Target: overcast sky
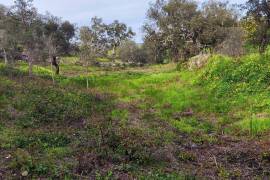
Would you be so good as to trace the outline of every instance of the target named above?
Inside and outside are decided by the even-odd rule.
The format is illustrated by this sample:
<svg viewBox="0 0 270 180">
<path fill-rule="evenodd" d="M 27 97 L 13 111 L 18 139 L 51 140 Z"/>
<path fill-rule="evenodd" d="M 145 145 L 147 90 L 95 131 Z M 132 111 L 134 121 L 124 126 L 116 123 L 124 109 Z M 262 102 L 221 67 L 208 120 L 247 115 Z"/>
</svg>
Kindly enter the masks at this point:
<svg viewBox="0 0 270 180">
<path fill-rule="evenodd" d="M 145 20 L 146 12 L 149 6 L 149 2 L 153 2 L 156 0 L 34 0 L 35 7 L 37 7 L 40 13 L 49 12 L 56 16 L 62 17 L 64 20 L 68 20 L 80 26 L 85 25 L 89 25 L 91 18 L 95 16 L 102 17 L 105 22 L 109 23 L 116 19 L 127 24 L 135 31 L 137 35 L 135 39 L 137 42 L 141 42 L 142 37 L 141 28 L 142 25 Z M 13 5 L 13 0 L 0 0 L 0 4 L 9 5 Z M 245 2 L 245 0 L 230 0 L 231 3 L 238 3 Z M 199 0 L 197 1 L 203 1 Z"/>
</svg>

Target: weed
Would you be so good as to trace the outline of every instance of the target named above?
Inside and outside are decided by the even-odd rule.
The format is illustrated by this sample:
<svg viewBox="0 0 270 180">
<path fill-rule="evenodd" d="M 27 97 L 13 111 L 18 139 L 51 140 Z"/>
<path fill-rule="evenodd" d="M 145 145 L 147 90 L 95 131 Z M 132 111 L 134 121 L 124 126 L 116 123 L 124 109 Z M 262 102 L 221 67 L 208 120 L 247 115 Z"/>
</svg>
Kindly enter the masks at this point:
<svg viewBox="0 0 270 180">
<path fill-rule="evenodd" d="M 58 133 L 41 133 L 43 134 L 39 134 L 27 136 L 19 136 L 13 140 L 16 147 L 21 148 L 27 148 L 31 149 L 31 147 L 39 147 L 39 149 L 43 150 L 47 148 L 51 148 L 64 147 L 68 145 L 71 141 L 70 140 L 66 135 Z"/>
<path fill-rule="evenodd" d="M 28 172 L 33 169 L 34 165 L 33 166 L 33 161 L 31 155 L 26 151 L 22 149 L 17 149 L 14 154 L 13 157 L 11 164 L 10 162 L 10 167 L 14 169 L 18 169 L 21 172 L 26 171 Z"/>
<path fill-rule="evenodd" d="M 261 153 L 263 154 L 261 155 L 263 160 L 270 162 L 270 152 L 263 152 L 265 153 Z"/>
<path fill-rule="evenodd" d="M 192 161 L 196 161 L 196 156 L 193 154 L 189 152 L 180 152 L 178 156 L 179 160 L 186 162 L 190 161 L 194 162 Z"/>
</svg>

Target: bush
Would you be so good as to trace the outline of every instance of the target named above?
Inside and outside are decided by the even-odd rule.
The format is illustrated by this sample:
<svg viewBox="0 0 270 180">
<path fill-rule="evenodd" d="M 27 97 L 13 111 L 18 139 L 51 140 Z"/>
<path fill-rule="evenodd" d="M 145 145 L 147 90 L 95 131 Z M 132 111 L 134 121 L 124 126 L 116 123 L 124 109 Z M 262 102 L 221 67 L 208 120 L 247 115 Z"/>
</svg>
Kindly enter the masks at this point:
<svg viewBox="0 0 270 180">
<path fill-rule="evenodd" d="M 125 62 L 134 63 L 140 63 L 145 64 L 147 61 L 147 57 L 146 53 L 142 47 L 138 47 L 138 46 L 135 42 L 131 41 L 126 41 L 120 46 L 118 50 L 119 52 L 120 59 Z"/>
</svg>

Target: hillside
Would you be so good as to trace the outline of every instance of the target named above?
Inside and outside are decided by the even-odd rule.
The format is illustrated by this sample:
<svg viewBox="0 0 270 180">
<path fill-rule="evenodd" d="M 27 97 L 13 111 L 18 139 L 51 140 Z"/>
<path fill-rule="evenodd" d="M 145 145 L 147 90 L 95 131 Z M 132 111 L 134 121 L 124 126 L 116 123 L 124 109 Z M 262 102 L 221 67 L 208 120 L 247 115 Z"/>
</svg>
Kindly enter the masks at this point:
<svg viewBox="0 0 270 180">
<path fill-rule="evenodd" d="M 202 69 L 189 71 L 182 67 L 175 64 L 158 65 L 135 68 L 114 69 L 106 68 L 91 68 L 89 77 L 85 72 L 84 68 L 69 58 L 64 59 L 61 65 L 61 75 L 55 77 L 55 85 L 52 81 L 50 67 L 33 66 L 34 76 L 30 78 L 27 73 L 27 65 L 20 62 L 13 69 L 0 63 L 0 177 L 26 178 L 33 179 L 39 178 L 80 179 L 198 179 L 203 178 L 224 179 L 233 178 L 237 179 L 270 178 L 270 144 L 269 140 L 270 118 L 269 110 L 270 96 L 269 92 L 270 72 L 269 53 L 263 55 L 252 54 L 236 59 L 217 55 L 213 55 Z M 89 89 L 86 88 L 86 78 L 89 78 Z"/>
</svg>

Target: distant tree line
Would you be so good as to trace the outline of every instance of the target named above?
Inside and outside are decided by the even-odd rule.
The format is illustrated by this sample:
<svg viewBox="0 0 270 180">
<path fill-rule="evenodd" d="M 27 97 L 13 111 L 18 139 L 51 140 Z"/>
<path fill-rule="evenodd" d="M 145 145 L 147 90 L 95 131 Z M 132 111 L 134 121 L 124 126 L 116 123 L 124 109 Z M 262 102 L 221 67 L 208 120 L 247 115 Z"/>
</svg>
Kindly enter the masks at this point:
<svg viewBox="0 0 270 180">
<path fill-rule="evenodd" d="M 198 3 L 194 1 L 184 0 L 157 0 L 150 8 L 147 15 L 149 22 L 144 25 L 144 29 L 146 34 L 145 39 L 145 45 L 149 50 L 153 60 L 156 62 L 162 62 L 165 57 L 172 59 L 174 61 L 185 61 L 192 56 L 193 56 L 204 50 L 214 51 L 222 43 L 226 40 L 233 30 L 234 31 L 238 26 L 238 18 L 237 14 L 232 7 L 230 7 L 228 3 L 224 3 L 219 1 L 208 1 L 201 6 L 203 7 L 198 7 Z"/>
<path fill-rule="evenodd" d="M 63 20 L 48 13 L 44 14 L 39 14 L 37 10 L 33 5 L 33 0 L 15 0 L 13 6 L 7 7 L 0 5 L 0 54 L 7 64 L 11 64 L 17 59 L 27 59 L 29 66 L 29 73 L 31 76 L 33 64 L 47 61 L 57 68 L 56 73 L 59 73 L 59 66 L 56 60 L 56 56 L 78 55 L 86 67 L 97 62 L 99 58 L 105 58 L 115 62 L 119 60 L 128 63 L 138 63 L 142 64 L 151 63 L 162 63 L 166 60 L 178 62 L 185 62 L 191 57 L 201 53 L 210 53 L 215 52 L 233 56 L 241 56 L 244 52 L 244 45 L 248 44 L 258 48 L 261 53 L 265 51 L 270 42 L 270 3 L 266 0 L 249 0 L 244 4 L 240 6 L 233 6 L 227 2 L 223 2 L 216 0 L 209 0 L 202 4 L 192 0 L 156 0 L 156 2 L 151 4 L 147 14 L 147 20 L 143 27 L 144 36 L 143 43 L 139 45 L 131 39 L 136 35 L 127 25 L 116 20 L 108 24 L 104 23 L 102 19 L 94 16 L 88 26 L 81 27 L 78 32 L 74 24 Z"/>
<path fill-rule="evenodd" d="M 29 74 L 32 75 L 32 68 L 34 63 L 43 62 L 48 58 L 52 63 L 56 56 L 71 54 L 76 49 L 72 41 L 75 35 L 75 26 L 68 21 L 63 21 L 59 18 L 52 15 L 48 13 L 44 15 L 38 13 L 36 8 L 32 5 L 32 0 L 15 0 L 13 6 L 9 8 L 2 5 L 0 7 L 0 48 L 4 57 L 6 64 L 11 64 L 17 59 L 23 59 L 23 57 L 27 58 L 29 66 Z"/>
</svg>

